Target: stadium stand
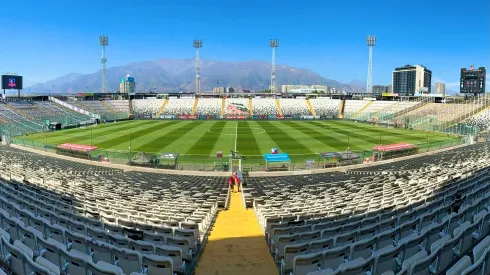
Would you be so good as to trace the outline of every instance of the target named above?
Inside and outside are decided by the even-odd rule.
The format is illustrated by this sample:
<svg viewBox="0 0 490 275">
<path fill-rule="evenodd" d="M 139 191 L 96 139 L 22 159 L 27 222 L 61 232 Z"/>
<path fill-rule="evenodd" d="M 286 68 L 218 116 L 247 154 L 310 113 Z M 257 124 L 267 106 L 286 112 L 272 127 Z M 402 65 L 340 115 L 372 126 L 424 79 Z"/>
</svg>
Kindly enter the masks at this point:
<svg viewBox="0 0 490 275">
<path fill-rule="evenodd" d="M 284 116 L 310 116 L 312 115 L 306 103 L 305 99 L 296 99 L 286 98 L 283 98 L 279 99 L 282 112 Z"/>
<path fill-rule="evenodd" d="M 100 115 L 102 119 L 114 119 L 127 118 L 129 111 L 129 102 L 126 100 L 106 100 L 102 101 L 96 100 L 84 100 L 82 101 L 71 101 L 68 103 L 83 110 L 91 112 Z"/>
<path fill-rule="evenodd" d="M 124 114 L 125 115 L 129 114 L 129 101 L 127 100 L 106 100 L 105 103 L 116 113 Z"/>
<path fill-rule="evenodd" d="M 483 263 L 488 258 L 490 221 L 489 207 L 490 203 L 490 188 L 488 184 L 489 144 L 476 144 L 470 146 L 410 160 L 357 170 L 347 173 L 337 173 L 282 177 L 247 178 L 249 191 L 254 198 L 254 209 L 273 256 L 281 267 L 281 274 L 307 275 L 322 274 L 435 274 L 455 271 L 447 274 L 469 274 L 469 270 L 478 269 L 480 273 L 470 274 L 490 274 L 489 266 Z M 462 196 L 462 205 L 458 212 L 451 211 L 458 194 Z M 472 252 L 474 257 L 465 256 Z"/>
<path fill-rule="evenodd" d="M 488 108 L 483 111 L 469 118 L 465 121 L 466 123 L 471 125 L 478 126 L 481 130 L 485 131 L 490 129 L 490 109 Z"/>
<path fill-rule="evenodd" d="M 252 101 L 253 110 L 253 114 L 259 116 L 277 116 L 278 112 L 276 102 L 274 98 L 253 98 Z"/>
<path fill-rule="evenodd" d="M 218 98 L 200 98 L 196 109 L 195 115 L 207 115 L 218 116 L 221 114 L 222 106 L 222 99 Z"/>
<path fill-rule="evenodd" d="M 326 118 L 337 118 L 339 114 L 339 110 L 340 100 L 336 99 L 322 98 L 311 98 L 310 101 L 312 105 L 315 110 L 317 115 Z"/>
<path fill-rule="evenodd" d="M 249 99 L 245 98 L 227 98 L 225 102 L 225 116 L 246 116 L 250 115 L 250 112 Z"/>
<path fill-rule="evenodd" d="M 22 274 L 28 269 L 50 270 L 55 274 L 86 274 L 90 270 L 110 270 L 103 273 L 92 274 L 128 274 L 141 271 L 145 274 L 161 274 L 188 273 L 195 261 L 216 215 L 219 206 L 225 206 L 228 196 L 228 187 L 223 178 L 155 174 L 136 172 L 123 172 L 117 169 L 101 167 L 48 157 L 3 146 L 0 151 L 0 206 L 2 259 L 12 271 Z"/>
<path fill-rule="evenodd" d="M 157 115 L 164 101 L 164 99 L 137 99 L 132 101 L 133 103 L 133 111 L 135 116 L 139 118 L 150 118 Z"/>
<path fill-rule="evenodd" d="M 344 117 L 347 118 L 353 118 L 354 115 L 362 109 L 365 105 L 369 103 L 369 101 L 361 100 L 346 100 L 344 112 Z"/>
<path fill-rule="evenodd" d="M 169 100 L 166 107 L 165 108 L 162 113 L 164 115 L 190 115 L 192 111 L 192 110 L 195 100 L 194 98 L 183 98 L 179 99 L 169 99 Z"/>
</svg>

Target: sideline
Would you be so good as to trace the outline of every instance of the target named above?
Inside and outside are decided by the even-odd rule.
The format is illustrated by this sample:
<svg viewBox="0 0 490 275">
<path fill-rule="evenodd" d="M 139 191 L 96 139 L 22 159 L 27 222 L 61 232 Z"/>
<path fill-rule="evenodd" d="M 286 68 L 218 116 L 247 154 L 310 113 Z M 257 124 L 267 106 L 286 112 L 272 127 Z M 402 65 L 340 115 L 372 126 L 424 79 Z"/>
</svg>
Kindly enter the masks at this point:
<svg viewBox="0 0 490 275">
<path fill-rule="evenodd" d="M 231 174 L 227 172 L 201 171 L 185 170 L 158 169 L 133 166 L 93 161 L 66 156 L 40 150 L 29 148 L 14 144 L 10 144 L 11 147 L 22 150 L 39 154 L 72 161 L 110 168 L 119 169 L 126 171 L 135 171 L 165 174 L 184 175 L 222 177 L 227 177 Z M 401 161 L 404 160 L 416 158 L 435 153 L 447 151 L 463 147 L 468 145 L 463 144 L 455 146 L 408 156 L 365 164 L 350 165 L 348 166 L 309 170 L 288 171 L 278 172 L 249 172 L 248 177 L 266 177 L 287 176 L 298 175 L 315 174 L 333 172 L 345 172 L 356 169 L 374 166 Z"/>
</svg>

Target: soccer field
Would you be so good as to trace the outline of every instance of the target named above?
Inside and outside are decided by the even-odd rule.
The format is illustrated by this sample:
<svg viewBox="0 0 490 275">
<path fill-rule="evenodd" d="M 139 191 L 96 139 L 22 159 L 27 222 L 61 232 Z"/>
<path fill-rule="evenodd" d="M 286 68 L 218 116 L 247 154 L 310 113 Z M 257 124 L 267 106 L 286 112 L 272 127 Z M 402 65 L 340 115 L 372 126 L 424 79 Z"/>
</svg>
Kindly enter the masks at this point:
<svg viewBox="0 0 490 275">
<path fill-rule="evenodd" d="M 401 129 L 393 129 L 348 121 L 334 120 L 320 121 L 191 121 L 134 120 L 53 132 L 33 134 L 22 138 L 27 142 L 46 143 L 54 145 L 68 143 L 91 145 L 111 151 L 128 151 L 137 152 L 155 153 L 164 152 L 177 152 L 184 156 L 215 156 L 217 151 L 223 151 L 226 156 L 230 150 L 235 150 L 246 156 L 255 156 L 259 157 L 275 148 L 292 156 L 307 155 L 316 155 L 321 152 L 337 152 L 349 149 L 353 151 L 369 150 L 374 146 L 406 142 L 425 146 L 428 142 L 434 144 L 454 141 L 455 136 Z"/>
</svg>

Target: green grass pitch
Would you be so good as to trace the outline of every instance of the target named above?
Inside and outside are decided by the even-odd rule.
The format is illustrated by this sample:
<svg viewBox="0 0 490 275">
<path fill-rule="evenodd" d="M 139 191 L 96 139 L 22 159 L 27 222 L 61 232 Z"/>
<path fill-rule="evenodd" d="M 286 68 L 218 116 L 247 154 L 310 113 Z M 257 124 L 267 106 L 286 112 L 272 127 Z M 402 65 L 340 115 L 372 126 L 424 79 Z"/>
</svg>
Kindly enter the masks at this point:
<svg viewBox="0 0 490 275">
<path fill-rule="evenodd" d="M 186 157 L 214 157 L 217 151 L 223 151 L 226 156 L 230 150 L 235 150 L 246 156 L 260 158 L 263 154 L 268 153 L 275 147 L 291 156 L 316 156 L 321 152 L 337 152 L 349 149 L 353 151 L 369 150 L 374 146 L 406 142 L 416 144 L 437 143 L 454 141 L 455 136 L 401 129 L 393 129 L 348 121 L 336 120 L 318 121 L 191 121 L 133 120 L 47 133 L 40 133 L 22 137 L 28 142 L 33 141 L 37 143 L 59 144 L 70 143 L 93 145 L 109 151 L 129 151 L 130 144 L 132 152 L 145 152 L 149 153 L 168 152 L 177 152 Z"/>
</svg>

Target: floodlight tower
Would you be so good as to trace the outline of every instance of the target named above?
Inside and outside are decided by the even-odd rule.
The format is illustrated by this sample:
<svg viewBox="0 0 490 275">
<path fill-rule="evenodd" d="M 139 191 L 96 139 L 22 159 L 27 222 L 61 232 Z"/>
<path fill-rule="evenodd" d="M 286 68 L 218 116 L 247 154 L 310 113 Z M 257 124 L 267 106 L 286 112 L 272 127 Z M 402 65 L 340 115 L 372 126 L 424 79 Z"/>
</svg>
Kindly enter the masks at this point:
<svg viewBox="0 0 490 275">
<path fill-rule="evenodd" d="M 102 55 L 101 59 L 102 71 L 101 70 L 102 76 L 102 91 L 103 93 L 107 93 L 107 89 L 106 72 L 106 64 L 107 60 L 105 56 L 105 47 L 108 46 L 108 36 L 102 35 L 103 36 L 99 36 L 99 42 L 101 47 L 102 45 Z"/>
<path fill-rule="evenodd" d="M 367 45 L 369 48 L 369 57 L 368 66 L 367 85 L 366 91 L 368 94 L 372 94 L 372 63 L 373 47 L 375 46 L 376 42 L 376 36 L 372 35 L 368 35 L 367 38 Z"/>
<path fill-rule="evenodd" d="M 202 40 L 193 40 L 193 46 L 196 50 L 196 89 L 195 93 L 198 94 L 200 93 L 200 63 L 199 50 L 202 46 Z"/>
<path fill-rule="evenodd" d="M 275 93 L 276 84 L 275 77 L 275 49 L 279 46 L 279 42 L 278 39 L 271 39 L 269 43 L 269 44 L 272 49 L 272 54 L 271 73 L 271 85 L 270 90 L 271 88 L 271 93 Z"/>
</svg>

